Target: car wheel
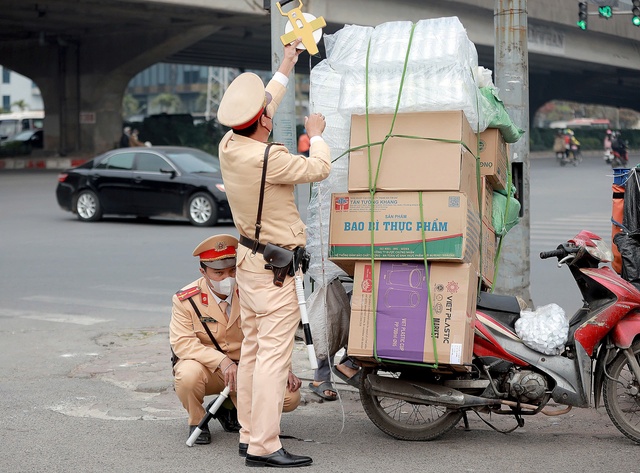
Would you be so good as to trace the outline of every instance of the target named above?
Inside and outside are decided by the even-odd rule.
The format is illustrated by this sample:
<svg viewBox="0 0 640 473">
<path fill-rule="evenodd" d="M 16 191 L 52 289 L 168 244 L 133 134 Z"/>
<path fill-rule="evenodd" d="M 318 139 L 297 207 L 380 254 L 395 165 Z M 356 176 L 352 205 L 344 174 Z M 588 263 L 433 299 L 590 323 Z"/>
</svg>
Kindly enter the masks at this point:
<svg viewBox="0 0 640 473">
<path fill-rule="evenodd" d="M 216 224 L 218 219 L 217 214 L 217 205 L 213 198 L 209 194 L 203 193 L 196 193 L 189 199 L 188 206 L 188 217 L 191 223 L 196 226 L 212 226 Z"/>
<path fill-rule="evenodd" d="M 83 190 L 77 196 L 75 208 L 78 219 L 82 221 L 96 221 L 101 219 L 102 215 L 102 211 L 100 203 L 97 196 L 93 191 L 87 190 Z"/>
</svg>

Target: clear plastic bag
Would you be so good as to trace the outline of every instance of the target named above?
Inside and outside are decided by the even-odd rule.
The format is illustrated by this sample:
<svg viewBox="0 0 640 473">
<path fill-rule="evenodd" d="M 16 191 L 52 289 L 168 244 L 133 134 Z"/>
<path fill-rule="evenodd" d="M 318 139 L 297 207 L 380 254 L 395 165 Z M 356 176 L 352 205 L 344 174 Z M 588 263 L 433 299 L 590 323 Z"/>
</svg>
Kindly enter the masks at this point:
<svg viewBox="0 0 640 473">
<path fill-rule="evenodd" d="M 535 310 L 525 309 L 521 311 L 521 316 L 515 323 L 516 334 L 520 337 L 524 344 L 530 348 L 539 352 L 549 355 L 558 355 L 564 351 L 564 345 L 568 338 L 569 325 L 563 309 L 556 304 L 552 303 L 544 306 L 539 307 Z"/>
</svg>

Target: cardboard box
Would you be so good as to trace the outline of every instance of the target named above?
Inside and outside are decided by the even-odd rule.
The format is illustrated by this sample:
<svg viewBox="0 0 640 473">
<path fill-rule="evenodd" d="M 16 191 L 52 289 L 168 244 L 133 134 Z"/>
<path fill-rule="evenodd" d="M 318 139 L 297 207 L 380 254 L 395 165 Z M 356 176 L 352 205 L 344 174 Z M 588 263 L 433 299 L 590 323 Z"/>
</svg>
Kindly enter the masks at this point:
<svg viewBox="0 0 640 473">
<path fill-rule="evenodd" d="M 492 226 L 493 197 L 493 193 L 494 191 L 493 187 L 489 181 L 486 176 L 482 176 L 481 181 L 481 199 L 480 204 L 482 221 L 486 223 L 487 225 Z"/>
<path fill-rule="evenodd" d="M 479 246 L 480 220 L 478 212 L 462 192 L 379 192 L 374 195 L 372 217 L 371 208 L 371 197 L 369 193 L 333 194 L 329 228 L 329 259 L 352 275 L 355 260 L 370 260 L 373 240 L 374 259 L 395 260 L 400 259 L 423 260 L 423 229 L 427 259 L 472 263 L 477 258 Z"/>
<path fill-rule="evenodd" d="M 488 225 L 483 219 L 482 226 L 482 245 L 480 249 L 480 255 L 481 267 L 479 269 L 483 282 L 486 286 L 491 287 L 495 281 L 495 257 L 497 248 L 496 241 L 496 236 L 492 226 Z"/>
<path fill-rule="evenodd" d="M 348 192 L 369 191 L 369 148 L 373 183 L 377 172 L 376 191 L 421 191 L 426 190 L 471 192 L 477 185 L 467 188 L 469 171 L 476 177 L 475 161 L 471 172 L 467 167 L 477 149 L 477 138 L 462 111 L 407 113 L 398 114 L 393 125 L 392 133 L 404 137 L 394 136 L 389 138 L 383 147 L 379 144 L 351 151 L 349 159 Z M 352 115 L 350 148 L 354 148 L 371 143 L 382 142 L 392 129 L 393 114 L 380 114 L 367 116 Z M 472 152 L 468 152 L 460 143 L 444 142 L 439 140 L 462 141 Z M 429 138 L 418 139 L 409 137 Z"/>
<path fill-rule="evenodd" d="M 361 358 L 373 358 L 374 338 L 377 355 L 385 359 L 414 362 L 450 364 L 470 364 L 472 356 L 476 300 L 478 283 L 476 269 L 470 264 L 440 263 L 429 263 L 428 275 L 422 262 L 376 261 L 373 267 L 370 262 L 358 262 L 355 267 L 348 346 L 347 350 L 349 355 Z M 376 315 L 374 319 L 374 300 Z"/>
<path fill-rule="evenodd" d="M 494 128 L 490 128 L 481 133 L 479 138 L 480 158 L 480 165 L 481 175 L 486 177 L 495 189 L 500 190 L 506 189 L 508 167 L 509 165 L 509 153 L 508 146 L 505 142 L 499 129 Z"/>
</svg>

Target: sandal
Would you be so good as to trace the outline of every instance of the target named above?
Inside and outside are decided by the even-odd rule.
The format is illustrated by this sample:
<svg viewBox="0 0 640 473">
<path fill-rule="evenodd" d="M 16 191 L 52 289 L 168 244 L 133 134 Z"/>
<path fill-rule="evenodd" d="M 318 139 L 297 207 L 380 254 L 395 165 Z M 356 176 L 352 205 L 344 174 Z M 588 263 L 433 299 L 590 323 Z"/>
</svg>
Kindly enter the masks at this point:
<svg viewBox="0 0 640 473">
<path fill-rule="evenodd" d="M 353 387 L 358 388 L 360 387 L 361 372 L 359 369 L 356 374 L 351 377 L 349 377 L 343 373 L 338 369 L 336 365 L 333 365 L 331 369 L 334 374 L 346 383 Z"/>
<path fill-rule="evenodd" d="M 316 386 L 310 381 L 308 388 L 317 395 L 323 399 L 329 401 L 333 401 L 337 399 L 337 393 L 332 383 L 328 381 L 323 381 L 320 385 Z M 334 396 L 326 394 L 326 391 L 334 392 Z"/>
</svg>

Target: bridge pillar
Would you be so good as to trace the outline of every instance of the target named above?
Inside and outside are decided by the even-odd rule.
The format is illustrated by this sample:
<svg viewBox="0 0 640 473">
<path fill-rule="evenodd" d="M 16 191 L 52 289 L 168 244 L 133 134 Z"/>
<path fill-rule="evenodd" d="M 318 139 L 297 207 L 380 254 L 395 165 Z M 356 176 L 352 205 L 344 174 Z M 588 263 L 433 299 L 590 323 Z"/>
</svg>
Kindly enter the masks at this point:
<svg viewBox="0 0 640 473">
<path fill-rule="evenodd" d="M 0 55 L 3 65 L 32 79 L 40 88 L 45 108 L 44 133 L 45 151 L 63 156 L 68 154 L 93 155 L 113 148 L 121 136 L 122 118 L 121 112 L 122 101 L 127 84 L 135 74 L 194 43 L 214 33 L 220 27 L 212 26 L 199 26 L 188 29 L 134 31 L 128 34 L 98 35 L 85 36 L 79 41 L 43 35 L 37 41 L 29 40 L 0 47 Z"/>
</svg>

